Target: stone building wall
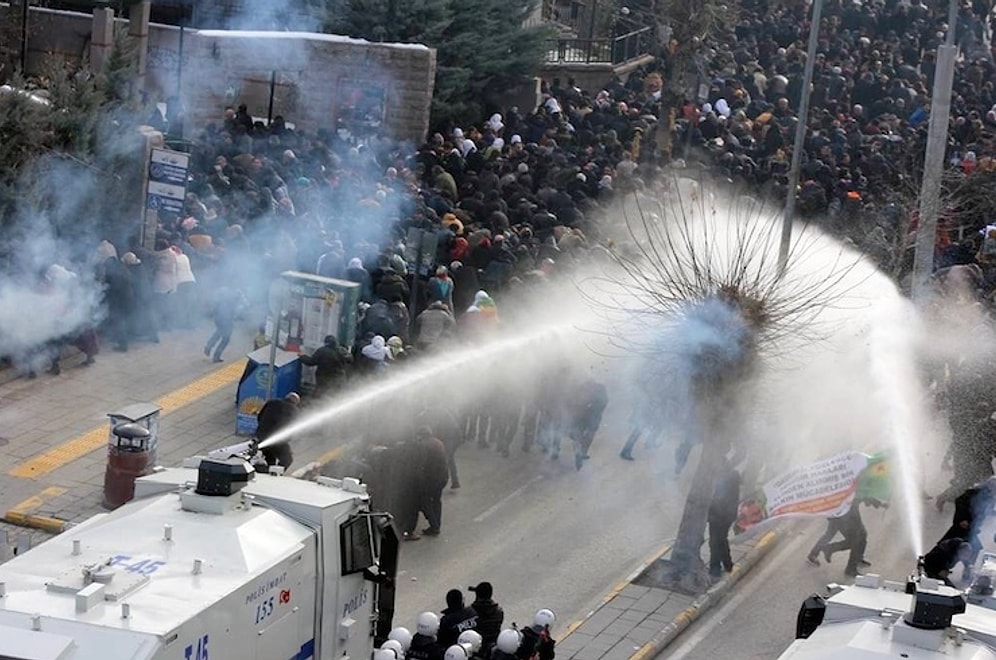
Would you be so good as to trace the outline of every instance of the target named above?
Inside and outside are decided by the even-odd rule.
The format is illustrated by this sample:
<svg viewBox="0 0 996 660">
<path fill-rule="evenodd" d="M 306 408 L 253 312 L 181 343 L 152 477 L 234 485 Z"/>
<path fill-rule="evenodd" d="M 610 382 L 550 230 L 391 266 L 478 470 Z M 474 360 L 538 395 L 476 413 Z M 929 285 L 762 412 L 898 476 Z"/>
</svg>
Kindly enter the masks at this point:
<svg viewBox="0 0 996 660">
<path fill-rule="evenodd" d="M 191 127 L 222 119 L 224 106 L 246 103 L 254 117 L 268 118 L 271 83 L 273 88 L 273 116 L 282 115 L 287 121 L 308 130 L 335 128 L 420 141 L 427 133 L 435 73 L 435 50 L 415 44 L 379 44 L 333 35 L 286 32 L 242 32 L 184 29 L 181 58 L 181 30 L 174 26 L 150 24 L 146 86 L 149 100 L 163 102 L 179 92 L 187 114 L 186 126 Z M 32 8 L 29 23 L 28 73 L 39 74 L 52 59 L 61 58 L 76 66 L 85 61 L 89 49 L 92 17 L 86 14 Z M 16 62 L 20 38 L 5 38 L 0 41 L 0 62 Z M 8 25 L 17 12 L 7 4 L 0 4 L 0 26 Z M 12 66 L 0 68 L 0 76 L 8 75 Z"/>
</svg>

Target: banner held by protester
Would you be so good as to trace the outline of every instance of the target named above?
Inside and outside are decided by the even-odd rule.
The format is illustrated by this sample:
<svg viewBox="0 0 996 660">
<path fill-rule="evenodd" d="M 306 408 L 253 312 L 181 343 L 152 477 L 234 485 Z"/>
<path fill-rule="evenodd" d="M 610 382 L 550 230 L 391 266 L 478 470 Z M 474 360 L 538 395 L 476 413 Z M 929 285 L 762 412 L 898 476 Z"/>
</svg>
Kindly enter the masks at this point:
<svg viewBox="0 0 996 660">
<path fill-rule="evenodd" d="M 769 525 L 772 521 L 789 517 L 838 517 L 847 513 L 856 498 L 871 498 L 887 503 L 890 496 L 888 459 L 882 454 L 869 455 L 859 452 L 845 452 L 790 470 L 767 482 L 759 489 L 740 502 L 735 530 L 738 535 L 748 531 L 755 532 Z"/>
</svg>

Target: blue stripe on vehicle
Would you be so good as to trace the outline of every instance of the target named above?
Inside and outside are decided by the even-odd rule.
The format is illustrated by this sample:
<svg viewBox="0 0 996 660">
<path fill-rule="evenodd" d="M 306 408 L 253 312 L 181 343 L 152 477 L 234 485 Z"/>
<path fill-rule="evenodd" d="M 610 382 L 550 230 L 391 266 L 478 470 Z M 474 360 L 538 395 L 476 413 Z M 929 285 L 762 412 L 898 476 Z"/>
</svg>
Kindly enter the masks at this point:
<svg viewBox="0 0 996 660">
<path fill-rule="evenodd" d="M 315 643 L 313 638 L 300 647 L 299 653 L 295 656 L 297 660 L 308 660 L 314 657 L 314 649 Z"/>
</svg>

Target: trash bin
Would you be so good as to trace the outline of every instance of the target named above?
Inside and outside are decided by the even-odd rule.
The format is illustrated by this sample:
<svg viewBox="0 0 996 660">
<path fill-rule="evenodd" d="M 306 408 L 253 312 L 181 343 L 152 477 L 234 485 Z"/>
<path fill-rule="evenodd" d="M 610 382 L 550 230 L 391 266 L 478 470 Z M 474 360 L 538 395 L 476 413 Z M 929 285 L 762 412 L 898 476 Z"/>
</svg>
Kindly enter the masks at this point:
<svg viewBox="0 0 996 660">
<path fill-rule="evenodd" d="M 107 413 L 110 420 L 110 429 L 108 439 L 109 446 L 113 446 L 115 442 L 114 430 L 117 426 L 128 423 L 135 423 L 147 429 L 151 434 L 148 441 L 150 457 L 149 459 L 150 469 L 157 464 L 160 413 L 161 408 L 153 403 L 134 403 L 114 412 Z"/>
<path fill-rule="evenodd" d="M 246 436 L 254 435 L 257 427 L 256 415 L 265 403 L 268 389 L 270 398 L 279 398 L 298 390 L 300 385 L 301 365 L 297 353 L 277 349 L 274 367 L 274 387 L 268 388 L 271 346 L 269 345 L 248 354 L 246 367 L 237 390 L 236 434 Z"/>
<path fill-rule="evenodd" d="M 134 498 L 135 481 L 138 477 L 151 473 L 153 465 L 150 448 L 152 435 L 148 428 L 138 423 L 123 423 L 112 428 L 112 441 L 108 447 L 108 458 L 105 473 L 103 496 L 103 507 L 110 509 L 115 509 Z"/>
</svg>

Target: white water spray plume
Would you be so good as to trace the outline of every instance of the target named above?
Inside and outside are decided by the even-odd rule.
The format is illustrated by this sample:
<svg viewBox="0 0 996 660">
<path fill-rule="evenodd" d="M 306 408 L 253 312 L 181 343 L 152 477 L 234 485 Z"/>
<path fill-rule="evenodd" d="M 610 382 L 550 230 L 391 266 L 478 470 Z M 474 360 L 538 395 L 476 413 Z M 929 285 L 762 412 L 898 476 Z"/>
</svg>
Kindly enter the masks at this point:
<svg viewBox="0 0 996 660">
<path fill-rule="evenodd" d="M 370 382 L 336 402 L 309 414 L 259 444 L 261 449 L 289 439 L 316 426 L 388 401 L 394 396 L 417 388 L 433 386 L 441 380 L 449 384 L 447 404 L 467 398 L 467 388 L 480 388 L 483 383 L 492 388 L 496 383 L 509 387 L 516 387 L 515 382 L 506 382 L 515 370 L 527 367 L 534 369 L 546 362 L 562 358 L 561 349 L 570 345 L 577 335 L 576 319 L 568 315 L 559 321 L 537 326 L 475 346 L 451 350 L 442 355 L 428 359 L 381 380 Z M 385 410 L 385 416 L 398 412 Z"/>
<path fill-rule="evenodd" d="M 573 275 L 576 281 L 545 284 L 543 303 L 514 315 L 521 319 L 471 347 L 450 346 L 443 353 L 392 367 L 394 373 L 322 403 L 261 445 L 265 447 L 316 429 L 332 438 L 351 438 L 349 418 L 358 414 L 372 421 L 405 425 L 405 406 L 420 398 L 458 413 L 470 406 L 491 405 L 502 396 L 528 401 L 567 361 L 577 371 L 595 365 L 593 376 L 608 385 L 610 398 L 607 420 L 593 451 L 618 451 L 605 445 L 629 432 L 617 422 L 628 418 L 638 426 L 657 425 L 669 450 L 678 449 L 700 434 L 694 408 L 696 365 L 735 362 L 746 347 L 756 352 L 757 362 L 745 373 L 731 404 L 729 434 L 743 464 L 745 491 L 788 468 L 851 449 L 873 454 L 886 449 L 892 458 L 912 551 L 923 550 L 917 482 L 925 472 L 916 460 L 925 447 L 937 442 L 916 367 L 919 325 L 893 283 L 851 249 L 812 228 L 798 226 L 784 277 L 777 272 L 778 216 L 754 200 L 702 194 L 699 184 L 681 183 L 665 195 L 664 205 L 645 197 L 629 201 L 602 221 L 602 239 L 616 242 L 611 255 L 596 247 Z M 658 451 L 651 458 L 673 469 L 676 451 Z M 515 305 L 498 298 L 500 313 L 509 317 Z M 367 435 L 369 442 L 393 441 L 391 434 Z M 749 312 L 745 317 L 731 314 L 730 300 Z M 751 328 L 753 345 L 745 344 L 743 328 Z M 650 497 L 661 484 L 647 484 Z M 715 293 L 722 304 L 706 304 Z M 661 529 L 662 537 L 674 535 L 674 529 Z"/>
<path fill-rule="evenodd" d="M 929 402 L 917 372 L 919 325 L 912 307 L 890 280 L 855 251 L 810 226 L 796 225 L 785 272 L 779 270 L 777 257 L 781 226 L 779 214 L 751 197 L 711 193 L 699 181 L 676 180 L 656 197 L 637 195 L 621 207 L 614 264 L 589 277 L 582 291 L 605 326 L 607 343 L 630 362 L 638 399 L 649 400 L 642 412 L 656 418 L 643 424 L 667 428 L 677 443 L 696 443 L 700 433 L 724 434 L 736 460 L 744 459 L 745 491 L 788 468 L 851 449 L 873 454 L 885 450 L 890 455 L 912 552 L 921 554 L 923 542 L 920 482 L 925 474 L 917 459 L 925 447 L 935 443 Z M 717 427 L 700 428 L 701 413 L 690 413 L 698 399 L 715 399 L 718 389 L 733 389 L 711 403 L 725 421 Z M 693 394 L 704 382 L 707 391 Z M 662 412 L 673 419 L 660 422 Z"/>
</svg>

